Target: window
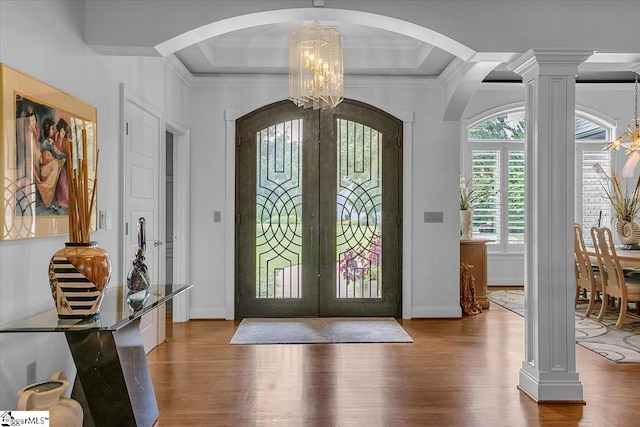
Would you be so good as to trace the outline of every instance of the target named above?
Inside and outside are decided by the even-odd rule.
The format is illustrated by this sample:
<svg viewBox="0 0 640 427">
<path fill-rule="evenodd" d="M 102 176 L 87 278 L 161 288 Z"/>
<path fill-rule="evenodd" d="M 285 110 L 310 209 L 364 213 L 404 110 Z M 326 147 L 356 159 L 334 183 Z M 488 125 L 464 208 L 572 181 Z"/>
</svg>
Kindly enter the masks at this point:
<svg viewBox="0 0 640 427">
<path fill-rule="evenodd" d="M 485 190 L 497 190 L 498 194 L 476 207 L 473 216 L 473 235 L 494 240 L 493 245 L 505 250 L 519 248 L 521 251 L 524 240 L 524 111 L 520 110 L 500 114 L 473 125 L 467 130 L 471 156 L 471 185 L 474 189 Z"/>
<path fill-rule="evenodd" d="M 467 132 L 470 166 L 467 171 L 471 179 L 472 188 L 481 190 L 500 190 L 495 196 L 476 207 L 473 217 L 473 231 L 475 236 L 494 240 L 490 247 L 501 252 L 523 251 L 524 241 L 524 214 L 525 210 L 524 187 L 525 158 L 524 154 L 525 120 L 523 109 L 518 109 L 499 113 L 469 126 Z M 607 171 L 611 165 L 611 154 L 607 151 L 601 151 L 602 144 L 610 138 L 610 130 L 597 123 L 593 120 L 577 113 L 575 125 L 576 145 L 575 207 L 576 221 L 582 223 L 588 235 L 591 226 L 598 224 L 607 224 L 610 218 L 610 209 L 608 201 L 602 197 L 602 188 L 594 167 L 597 162 Z M 591 240 L 587 234 L 585 239 Z"/>
</svg>

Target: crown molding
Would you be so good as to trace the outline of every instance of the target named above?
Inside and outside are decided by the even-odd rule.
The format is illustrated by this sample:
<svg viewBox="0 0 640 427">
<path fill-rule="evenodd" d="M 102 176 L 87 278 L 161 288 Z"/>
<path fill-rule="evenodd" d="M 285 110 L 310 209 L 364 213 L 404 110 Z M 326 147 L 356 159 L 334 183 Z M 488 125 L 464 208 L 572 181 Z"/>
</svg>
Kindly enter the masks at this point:
<svg viewBox="0 0 640 427">
<path fill-rule="evenodd" d="M 163 58 L 168 67 L 175 72 L 178 77 L 188 86 L 191 86 L 193 76 L 191 73 L 184 65 L 173 53 Z"/>
</svg>

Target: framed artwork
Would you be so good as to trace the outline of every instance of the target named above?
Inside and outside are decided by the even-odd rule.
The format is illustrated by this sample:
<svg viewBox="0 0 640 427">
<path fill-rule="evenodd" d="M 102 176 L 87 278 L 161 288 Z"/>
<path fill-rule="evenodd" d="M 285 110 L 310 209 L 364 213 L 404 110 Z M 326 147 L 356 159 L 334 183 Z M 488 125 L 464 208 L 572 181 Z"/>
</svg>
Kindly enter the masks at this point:
<svg viewBox="0 0 640 427">
<path fill-rule="evenodd" d="M 73 149 L 73 159 L 67 159 L 67 146 L 81 147 L 84 128 L 87 141 L 86 155 L 93 159 L 97 152 L 97 110 L 90 105 L 45 83 L 0 63 L 0 160 L 0 173 L 3 180 L 2 189 L 3 196 L 0 200 L 0 240 L 13 240 L 69 234 L 68 213 L 68 175 L 79 162 L 78 156 L 83 157 L 83 150 Z M 95 230 L 96 218 L 94 205 L 91 230 Z M 95 177 L 95 169 L 92 165 L 88 176 Z M 88 184 L 92 186 L 96 183 L 92 178 Z"/>
</svg>

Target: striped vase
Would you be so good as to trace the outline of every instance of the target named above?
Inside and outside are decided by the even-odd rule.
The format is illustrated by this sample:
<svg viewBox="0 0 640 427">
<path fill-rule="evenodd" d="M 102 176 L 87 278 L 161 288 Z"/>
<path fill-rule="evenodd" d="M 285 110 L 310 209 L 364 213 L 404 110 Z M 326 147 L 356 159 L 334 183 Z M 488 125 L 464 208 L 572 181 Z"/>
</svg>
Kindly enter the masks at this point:
<svg viewBox="0 0 640 427">
<path fill-rule="evenodd" d="M 54 254 L 49 265 L 49 278 L 52 295 L 56 305 L 59 318 L 88 318 L 99 314 L 103 295 L 111 276 L 111 261 L 107 252 L 97 246 L 96 242 L 89 243 L 65 243 L 65 247 Z"/>
</svg>

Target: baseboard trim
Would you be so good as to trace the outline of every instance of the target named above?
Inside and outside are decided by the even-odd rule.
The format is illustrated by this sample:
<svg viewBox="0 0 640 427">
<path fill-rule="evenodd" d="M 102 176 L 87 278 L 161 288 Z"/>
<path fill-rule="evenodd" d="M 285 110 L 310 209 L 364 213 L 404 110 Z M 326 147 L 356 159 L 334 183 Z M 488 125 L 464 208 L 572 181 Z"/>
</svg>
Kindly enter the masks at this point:
<svg viewBox="0 0 640 427">
<path fill-rule="evenodd" d="M 219 308 L 217 309 L 191 309 L 189 314 L 191 319 L 226 319 L 226 310 L 223 308 Z M 232 320 L 231 318 L 227 320 Z"/>
<path fill-rule="evenodd" d="M 412 318 L 462 318 L 462 311 L 460 306 L 434 307 L 412 307 L 411 314 Z"/>
</svg>

